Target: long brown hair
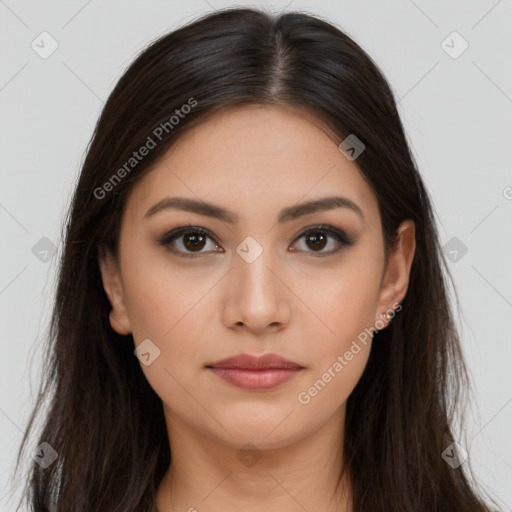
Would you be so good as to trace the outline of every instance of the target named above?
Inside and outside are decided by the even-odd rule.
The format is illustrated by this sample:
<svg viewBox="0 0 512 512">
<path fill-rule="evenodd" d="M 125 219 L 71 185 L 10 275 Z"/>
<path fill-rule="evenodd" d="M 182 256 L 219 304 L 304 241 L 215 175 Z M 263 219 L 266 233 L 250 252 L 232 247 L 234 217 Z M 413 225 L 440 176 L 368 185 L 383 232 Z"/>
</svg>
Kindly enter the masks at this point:
<svg viewBox="0 0 512 512">
<path fill-rule="evenodd" d="M 34 512 L 147 511 L 154 508 L 156 490 L 171 461 L 162 403 L 145 378 L 131 343 L 111 329 L 108 318 L 111 309 L 100 279 L 97 256 L 102 247 L 117 255 L 120 223 L 128 192 L 184 131 L 222 108 L 246 104 L 293 105 L 311 113 L 342 140 L 354 133 L 366 148 L 356 160 L 361 172 L 377 196 L 387 254 L 393 249 L 400 221 L 413 219 L 416 229 L 416 252 L 411 270 L 408 292 L 389 327 L 374 334 L 374 342 L 365 371 L 347 402 L 344 455 L 353 483 L 354 510 L 358 512 L 479 512 L 488 510 L 469 480 L 468 463 L 449 465 L 442 455 L 455 439 L 451 429 L 469 381 L 448 297 L 448 275 L 452 279 L 441 249 L 431 201 L 410 151 L 392 93 L 381 71 L 363 49 L 337 27 L 317 17 L 296 11 L 275 15 L 262 10 L 233 8 L 211 13 L 156 40 L 140 53 L 122 76 L 105 104 L 88 148 L 65 225 L 64 241 L 40 391 L 18 454 L 17 470 L 36 418 L 43 418 L 37 443 L 43 456 L 54 449 L 58 458 L 46 468 L 32 461 L 24 498 Z M 133 160 L 133 152 L 144 145 L 149 148 L 145 157 Z"/>
</svg>

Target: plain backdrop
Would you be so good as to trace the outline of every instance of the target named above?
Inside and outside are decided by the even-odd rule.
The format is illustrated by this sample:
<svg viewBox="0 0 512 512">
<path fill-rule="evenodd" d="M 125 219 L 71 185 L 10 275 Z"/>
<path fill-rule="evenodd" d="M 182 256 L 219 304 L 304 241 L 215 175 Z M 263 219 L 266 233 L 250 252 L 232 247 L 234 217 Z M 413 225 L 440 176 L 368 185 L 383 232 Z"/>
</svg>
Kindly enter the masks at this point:
<svg viewBox="0 0 512 512">
<path fill-rule="evenodd" d="M 512 318 L 512 143 L 512 0 L 458 1 L 401 0 L 397 1 L 295 1 L 262 3 L 277 10 L 299 9 L 321 16 L 338 25 L 360 44 L 380 66 L 392 86 L 414 155 L 434 202 L 443 243 L 454 261 L 449 261 L 463 313 L 459 325 L 475 391 L 472 413 L 468 414 L 466 447 L 478 481 L 510 511 L 512 506 L 512 369 L 512 337 L 509 323 Z M 40 363 L 46 357 L 40 345 L 46 331 L 52 298 L 62 223 L 86 147 L 103 104 L 123 70 L 150 41 L 206 12 L 233 5 L 256 6 L 260 4 L 214 0 L 174 1 L 123 1 L 101 0 L 54 2 L 0 0 L 0 60 L 1 154 L 0 223 L 2 245 L 0 283 L 1 330 L 0 387 L 0 511 L 10 510 L 20 487 L 9 481 L 15 456 L 38 386 Z"/>
</svg>

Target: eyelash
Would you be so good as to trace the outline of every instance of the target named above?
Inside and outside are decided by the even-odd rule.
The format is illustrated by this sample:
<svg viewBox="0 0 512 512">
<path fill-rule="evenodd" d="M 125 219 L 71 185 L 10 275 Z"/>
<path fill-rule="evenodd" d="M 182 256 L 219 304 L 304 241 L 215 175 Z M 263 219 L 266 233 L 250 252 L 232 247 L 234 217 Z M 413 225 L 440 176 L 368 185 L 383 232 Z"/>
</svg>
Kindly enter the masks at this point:
<svg viewBox="0 0 512 512">
<path fill-rule="evenodd" d="M 327 225 L 319 225 L 307 228 L 297 235 L 295 241 L 307 235 L 322 233 L 327 235 L 335 239 L 341 244 L 339 248 L 326 252 L 304 251 L 311 254 L 315 257 L 321 257 L 331 255 L 337 253 L 343 249 L 354 245 L 355 240 L 342 231 Z M 159 245 L 166 246 L 169 251 L 179 257 L 188 258 L 193 258 L 204 257 L 203 255 L 208 253 L 184 253 L 170 248 L 171 242 L 186 234 L 197 234 L 206 236 L 212 239 L 216 245 L 219 245 L 209 231 L 201 227 L 187 226 L 170 231 L 158 240 Z"/>
</svg>

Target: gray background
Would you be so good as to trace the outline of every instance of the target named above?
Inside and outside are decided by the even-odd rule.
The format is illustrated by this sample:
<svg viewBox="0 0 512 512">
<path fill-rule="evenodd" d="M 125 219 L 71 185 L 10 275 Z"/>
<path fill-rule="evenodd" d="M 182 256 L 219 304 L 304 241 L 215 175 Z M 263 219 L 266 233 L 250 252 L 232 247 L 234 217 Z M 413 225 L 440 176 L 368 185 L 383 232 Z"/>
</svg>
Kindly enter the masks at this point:
<svg viewBox="0 0 512 512">
<path fill-rule="evenodd" d="M 400 111 L 415 157 L 434 201 L 443 243 L 453 250 L 451 267 L 462 308 L 460 327 L 475 391 L 473 406 L 467 417 L 467 438 L 460 441 L 468 451 L 478 481 L 502 502 L 502 511 L 512 508 L 512 385 L 510 320 L 512 311 L 512 182 L 510 142 L 512 131 L 512 0 L 460 1 L 301 1 L 264 3 L 277 9 L 301 9 L 323 16 L 341 27 L 374 58 L 386 75 L 398 99 Z M 10 510 L 19 487 L 9 481 L 15 453 L 38 385 L 40 362 L 45 356 L 41 345 L 50 311 L 58 252 L 52 255 L 47 239 L 60 251 L 62 222 L 85 150 L 103 103 L 124 69 L 149 41 L 205 12 L 236 4 L 219 0 L 175 1 L 120 1 L 102 0 L 49 2 L 0 0 L 0 47 L 1 167 L 0 210 L 2 253 L 0 281 L 1 332 L 0 409 L 0 510 Z M 46 60 L 37 53 L 51 49 L 49 36 L 38 36 L 46 30 L 59 46 Z M 469 46 L 459 56 L 466 40 Z M 237 5 L 259 5 L 240 1 Z M 456 30 L 463 39 L 451 35 Z"/>
</svg>

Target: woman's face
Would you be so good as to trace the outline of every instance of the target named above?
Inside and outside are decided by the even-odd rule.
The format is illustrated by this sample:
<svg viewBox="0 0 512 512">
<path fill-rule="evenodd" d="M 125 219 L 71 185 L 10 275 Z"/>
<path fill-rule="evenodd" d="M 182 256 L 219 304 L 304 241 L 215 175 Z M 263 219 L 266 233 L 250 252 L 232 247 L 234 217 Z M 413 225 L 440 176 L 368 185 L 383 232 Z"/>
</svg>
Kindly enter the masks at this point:
<svg viewBox="0 0 512 512">
<path fill-rule="evenodd" d="M 309 436 L 334 418 L 343 420 L 346 401 L 364 370 L 371 346 L 370 328 L 380 329 L 387 325 L 382 316 L 404 298 L 414 249 L 413 229 L 405 229 L 403 251 L 391 258 L 386 273 L 382 232 L 376 197 L 358 169 L 339 149 L 336 142 L 307 115 L 296 111 L 259 106 L 224 110 L 185 134 L 134 188 L 127 201 L 121 229 L 119 267 L 106 258 L 101 260 L 103 281 L 113 308 L 110 317 L 112 327 L 121 334 L 132 333 L 136 346 L 141 345 L 139 356 L 145 376 L 163 402 L 168 422 L 179 424 L 237 449 L 248 441 L 261 448 L 277 448 Z M 240 369 L 217 372 L 207 365 L 240 354 L 259 355 L 273 353 L 299 364 L 301 370 L 268 370 L 266 378 Z M 346 206 L 301 209 L 299 205 L 334 196 L 344 197 Z M 164 205 L 170 197 L 215 205 L 215 209 L 178 208 Z M 168 233 L 184 226 L 188 232 L 165 238 Z M 337 239 L 337 234 L 353 241 L 347 245 Z M 324 227 L 303 236 L 305 228 Z M 279 383 L 280 375 L 292 377 Z"/>
</svg>

